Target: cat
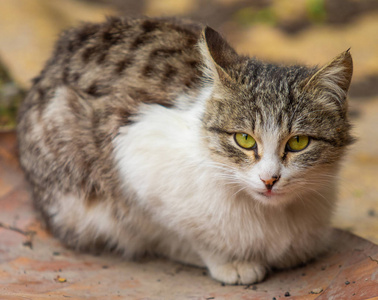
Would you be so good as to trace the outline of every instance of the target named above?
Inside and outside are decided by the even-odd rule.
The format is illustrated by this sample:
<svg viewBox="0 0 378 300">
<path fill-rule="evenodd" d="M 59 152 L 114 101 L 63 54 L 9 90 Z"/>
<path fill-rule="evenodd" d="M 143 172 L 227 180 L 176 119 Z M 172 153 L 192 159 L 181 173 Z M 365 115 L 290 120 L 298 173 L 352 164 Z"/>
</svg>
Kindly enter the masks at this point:
<svg viewBox="0 0 378 300">
<path fill-rule="evenodd" d="M 57 43 L 54 53 L 32 86 L 20 109 L 17 126 L 20 161 L 31 187 L 34 203 L 51 232 L 67 246 L 78 250 L 109 249 L 120 252 L 130 260 L 148 254 L 163 256 L 183 263 L 207 268 L 214 279 L 227 284 L 249 284 L 262 281 L 271 268 L 288 268 L 307 261 L 328 248 L 330 218 L 335 206 L 339 165 L 347 148 L 353 141 L 350 131 L 347 97 L 353 69 L 350 50 L 343 52 L 322 68 L 299 66 L 281 66 L 240 55 L 212 28 L 182 19 L 111 17 L 101 24 L 87 23 L 63 33 Z"/>
</svg>

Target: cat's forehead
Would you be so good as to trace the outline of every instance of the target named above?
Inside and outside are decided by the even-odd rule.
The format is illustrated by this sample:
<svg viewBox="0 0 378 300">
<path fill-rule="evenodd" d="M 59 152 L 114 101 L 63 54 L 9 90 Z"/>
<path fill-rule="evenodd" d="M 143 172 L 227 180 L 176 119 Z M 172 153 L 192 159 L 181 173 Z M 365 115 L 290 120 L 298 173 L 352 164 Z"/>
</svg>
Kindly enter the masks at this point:
<svg viewBox="0 0 378 300">
<path fill-rule="evenodd" d="M 250 60 L 245 63 L 245 66 L 239 68 L 237 81 L 241 83 L 241 86 L 249 91 L 251 95 L 258 96 L 259 94 L 263 98 L 266 96 L 287 96 L 291 92 L 300 88 L 302 82 L 310 76 L 315 71 L 302 66 L 282 66 L 259 62 L 259 61 Z"/>
<path fill-rule="evenodd" d="M 239 87 L 241 91 L 240 104 L 245 110 L 248 110 L 248 114 L 253 121 L 253 127 L 259 126 L 261 128 L 274 129 L 289 126 L 296 112 L 303 109 L 303 101 L 302 97 L 303 91 L 303 83 L 314 71 L 302 66 L 291 66 L 291 67 L 266 64 L 257 61 L 251 60 L 240 70 L 238 82 L 241 83 Z"/>
</svg>

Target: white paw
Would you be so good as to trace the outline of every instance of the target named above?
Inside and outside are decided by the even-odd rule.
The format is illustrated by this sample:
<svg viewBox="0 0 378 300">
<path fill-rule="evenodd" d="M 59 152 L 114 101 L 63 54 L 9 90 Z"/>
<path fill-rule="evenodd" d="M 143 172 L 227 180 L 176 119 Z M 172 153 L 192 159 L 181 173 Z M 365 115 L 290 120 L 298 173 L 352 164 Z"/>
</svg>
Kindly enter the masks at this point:
<svg viewBox="0 0 378 300">
<path fill-rule="evenodd" d="M 226 264 L 214 266 L 211 268 L 209 268 L 210 273 L 213 278 L 223 283 L 230 284 L 237 284 L 239 279 L 239 275 L 236 268 L 235 267 L 232 263 L 226 263 Z"/>
<path fill-rule="evenodd" d="M 212 266 L 209 270 L 213 278 L 221 282 L 228 284 L 250 284 L 259 282 L 263 280 L 265 276 L 266 272 L 265 267 L 259 264 L 254 263 L 250 262 L 234 262 L 220 265 Z"/>
<path fill-rule="evenodd" d="M 235 262 L 236 267 L 238 271 L 239 277 L 239 284 L 250 284 L 260 282 L 263 280 L 266 274 L 266 269 L 263 265 L 255 263 L 247 262 Z"/>
</svg>

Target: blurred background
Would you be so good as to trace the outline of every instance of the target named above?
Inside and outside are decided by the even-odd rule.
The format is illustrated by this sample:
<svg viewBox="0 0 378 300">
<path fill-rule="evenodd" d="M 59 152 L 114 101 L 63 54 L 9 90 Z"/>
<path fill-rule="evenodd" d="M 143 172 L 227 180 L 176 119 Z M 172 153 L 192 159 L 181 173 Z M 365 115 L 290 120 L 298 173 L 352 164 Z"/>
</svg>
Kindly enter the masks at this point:
<svg viewBox="0 0 378 300">
<path fill-rule="evenodd" d="M 14 129 L 17 107 L 30 86 L 32 77 L 37 76 L 52 51 L 54 42 L 61 30 L 78 24 L 82 21 L 103 21 L 106 15 L 146 16 L 179 16 L 192 18 L 210 26 L 222 33 L 240 54 L 247 54 L 263 60 L 286 64 L 295 63 L 310 65 L 324 65 L 338 54 L 350 48 L 354 61 L 354 74 L 350 94 L 350 114 L 354 127 L 354 134 L 358 139 L 357 143 L 351 147 L 349 154 L 343 165 L 340 181 L 340 202 L 333 221 L 334 226 L 351 231 L 378 244 L 378 0 L 163 0 L 0 0 L 0 132 Z"/>
</svg>

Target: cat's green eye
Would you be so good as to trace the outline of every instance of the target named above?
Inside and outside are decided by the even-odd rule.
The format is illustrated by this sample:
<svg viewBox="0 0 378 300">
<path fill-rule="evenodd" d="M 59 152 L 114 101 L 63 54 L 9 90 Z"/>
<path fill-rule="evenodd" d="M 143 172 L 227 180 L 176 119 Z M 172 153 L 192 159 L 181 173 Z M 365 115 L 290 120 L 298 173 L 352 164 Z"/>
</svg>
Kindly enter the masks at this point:
<svg viewBox="0 0 378 300">
<path fill-rule="evenodd" d="M 256 142 L 254 138 L 251 136 L 245 133 L 236 133 L 234 136 L 236 143 L 241 147 L 248 150 L 252 149 L 256 146 Z"/>
<path fill-rule="evenodd" d="M 310 139 L 308 136 L 298 135 L 298 136 L 291 137 L 287 143 L 286 148 L 289 151 L 293 152 L 297 152 L 303 150 L 309 145 Z"/>
</svg>

